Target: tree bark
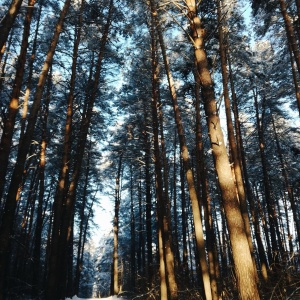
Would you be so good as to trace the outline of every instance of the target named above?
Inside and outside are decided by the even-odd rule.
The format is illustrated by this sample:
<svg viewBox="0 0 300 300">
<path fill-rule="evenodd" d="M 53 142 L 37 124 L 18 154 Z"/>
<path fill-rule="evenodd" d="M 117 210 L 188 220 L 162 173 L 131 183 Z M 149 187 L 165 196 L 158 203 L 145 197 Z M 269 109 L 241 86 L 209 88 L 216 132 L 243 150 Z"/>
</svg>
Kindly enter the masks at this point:
<svg viewBox="0 0 300 300">
<path fill-rule="evenodd" d="M 130 225 L 131 244 L 130 255 L 130 283 L 131 289 L 134 293 L 135 292 L 136 282 L 136 261 L 135 257 L 136 252 L 135 245 L 136 240 L 135 236 L 135 223 L 134 202 L 134 198 L 133 191 L 134 187 L 133 180 L 133 164 L 131 164 L 130 167 L 130 212 L 131 216 Z"/>
<path fill-rule="evenodd" d="M 58 241 L 57 234 L 61 223 L 62 211 L 63 211 L 62 206 L 63 200 L 66 195 L 67 190 L 69 182 L 69 170 L 71 158 L 71 148 L 72 144 L 71 140 L 72 130 L 73 106 L 73 102 L 75 85 L 76 75 L 76 71 L 78 56 L 78 51 L 81 38 L 82 14 L 84 6 L 84 1 L 82 1 L 78 19 L 78 26 L 77 31 L 75 28 L 75 37 L 73 49 L 71 73 L 69 92 L 67 100 L 67 110 L 65 128 L 63 147 L 61 165 L 53 207 L 54 213 L 53 228 L 52 233 L 51 256 L 51 261 L 56 260 L 56 252 L 55 250 L 58 246 Z M 52 279 L 50 272 L 52 272 L 53 265 L 54 264 L 50 263 L 49 269 L 49 283 Z M 55 266 L 61 265 L 56 263 Z"/>
<path fill-rule="evenodd" d="M 182 230 L 182 245 L 183 259 L 182 263 L 184 280 L 185 283 L 188 284 L 189 278 L 188 256 L 187 239 L 187 227 L 186 206 L 186 197 L 185 193 L 184 176 L 184 169 L 182 161 L 182 158 L 180 158 L 180 175 L 181 195 L 181 204 Z"/>
<path fill-rule="evenodd" d="M 64 255 L 60 255 L 60 253 L 66 254 L 70 240 L 72 228 L 71 227 L 75 204 L 76 194 L 85 149 L 86 145 L 87 136 L 92 116 L 93 108 L 97 93 L 105 50 L 106 45 L 108 38 L 113 8 L 113 0 L 110 0 L 109 9 L 101 40 L 100 45 L 94 79 L 92 83 L 91 91 L 87 91 L 86 97 L 87 107 L 85 111 L 81 122 L 77 147 L 75 162 L 75 167 L 73 171 L 68 189 L 62 201 L 55 201 L 54 206 L 54 215 L 52 241 L 48 283 L 47 294 L 47 299 L 54 299 L 58 297 L 65 297 L 66 287 L 66 277 L 67 257 Z"/>
<path fill-rule="evenodd" d="M 231 60 L 229 52 L 228 54 L 228 58 L 229 76 L 231 91 L 233 106 L 233 110 L 235 123 L 235 127 L 237 147 L 238 152 L 241 162 L 241 167 L 243 174 L 247 196 L 250 206 L 251 218 L 254 228 L 255 239 L 256 239 L 258 251 L 261 268 L 262 279 L 266 282 L 268 281 L 268 261 L 266 255 L 264 246 L 262 240 L 260 226 L 256 208 L 254 202 L 255 204 L 254 196 L 249 179 L 247 168 L 246 158 L 245 153 L 242 135 L 240 119 L 236 93 L 234 84 L 233 75 L 231 67 Z"/>
<path fill-rule="evenodd" d="M 293 56 L 292 49 L 290 44 L 288 44 L 289 53 L 291 64 L 291 68 L 293 79 L 294 86 L 295 88 L 295 93 L 299 115 L 300 117 L 300 91 L 297 77 L 297 73 L 295 67 L 294 61 L 295 61 Z"/>
<path fill-rule="evenodd" d="M 269 222 L 269 226 L 271 238 L 272 249 L 273 255 L 279 248 L 279 244 L 281 244 L 280 240 L 277 240 L 276 236 L 278 231 L 278 225 L 276 213 L 274 200 L 271 191 L 271 189 L 267 167 L 267 162 L 265 154 L 264 128 L 263 123 L 264 125 L 265 103 L 265 98 L 262 99 L 262 117 L 259 116 L 258 101 L 258 96 L 257 91 L 253 90 L 254 98 L 254 103 L 256 114 L 256 126 L 258 134 L 259 148 L 263 173 L 263 177 L 265 196 Z M 278 263 L 278 255 L 275 255 L 274 258 Z"/>
<path fill-rule="evenodd" d="M 300 53 L 298 48 L 298 44 L 294 34 L 294 31 L 293 26 L 291 22 L 290 17 L 288 14 L 286 5 L 285 0 L 278 0 L 278 1 L 280 8 L 281 13 L 285 24 L 285 28 L 287 36 L 288 43 L 290 46 L 292 50 L 297 67 L 298 72 L 300 75 Z"/>
<path fill-rule="evenodd" d="M 199 189 L 198 193 L 202 195 L 202 201 L 204 214 L 204 218 L 206 231 L 206 244 L 208 256 L 209 267 L 209 271 L 211 283 L 212 295 L 212 299 L 215 300 L 219 299 L 219 294 L 216 273 L 217 263 L 217 259 L 214 254 L 213 248 L 216 240 L 213 227 L 210 204 L 211 199 L 210 199 L 206 167 L 205 166 L 205 159 L 202 135 L 201 113 L 200 108 L 200 79 L 196 70 L 194 70 L 195 88 L 195 98 L 196 120 L 196 146 L 197 168 L 197 177 Z M 196 63 L 195 66 L 196 69 Z"/>
<path fill-rule="evenodd" d="M 169 291 L 170 299 L 174 300 L 178 299 L 178 289 L 175 277 L 174 268 L 174 255 L 171 246 L 170 213 L 167 201 L 167 189 L 163 191 L 163 185 L 162 166 L 159 145 L 159 125 L 157 109 L 158 107 L 158 91 L 159 87 L 158 76 L 158 66 L 156 48 L 155 23 L 155 7 L 151 5 L 151 52 L 152 74 L 152 99 L 151 103 L 152 111 L 152 117 L 154 149 L 154 157 L 156 180 L 156 193 L 158 209 L 158 225 L 162 232 L 162 240 L 164 248 L 165 266 Z"/>
<path fill-rule="evenodd" d="M 222 132 L 215 99 L 212 79 L 209 71 L 206 53 L 204 49 L 204 39 L 205 31 L 202 23 L 200 19 L 197 15 L 196 4 L 194 0 L 187 0 L 188 16 L 190 23 L 196 62 L 201 85 L 202 93 L 204 100 L 204 104 L 210 141 L 217 175 L 221 191 L 223 204 L 227 221 L 231 244 L 239 295 L 241 299 L 260 299 L 256 279 L 257 275 L 254 269 L 244 224 L 239 204 L 236 193 L 236 188 L 233 178 Z"/>
<path fill-rule="evenodd" d="M 291 205 L 293 216 L 295 223 L 299 246 L 300 248 L 300 222 L 298 217 L 297 216 L 297 209 L 296 204 L 294 200 L 294 198 L 292 194 L 292 189 L 289 180 L 287 169 L 284 162 L 284 159 L 279 140 L 276 128 L 273 114 L 271 113 L 273 129 L 274 132 L 277 151 L 278 156 L 280 163 L 280 167 L 284 181 L 286 190 L 288 194 L 289 201 Z M 288 224 L 287 222 L 287 226 L 289 226 Z"/>
<path fill-rule="evenodd" d="M 20 132 L 20 141 L 22 141 L 25 132 L 26 122 L 28 110 L 28 103 L 31 91 L 31 86 L 33 78 L 34 64 L 37 49 L 38 39 L 38 33 L 39 33 L 42 10 L 44 3 L 45 0 L 41 0 L 41 2 L 39 2 L 38 14 L 36 23 L 35 32 L 33 40 L 31 53 L 30 58 L 28 62 L 27 68 L 28 70 L 28 75 L 26 84 L 26 88 L 23 102 L 22 107 L 21 127 Z"/>
<path fill-rule="evenodd" d="M 83 240 L 83 235 L 85 219 L 85 213 L 87 198 L 87 192 L 89 180 L 90 164 L 90 155 L 91 157 L 90 151 L 89 151 L 87 161 L 87 166 L 85 174 L 85 180 L 83 193 L 81 209 L 80 210 L 80 218 L 79 233 L 79 237 L 77 250 L 76 265 L 75 271 L 74 290 L 74 295 L 78 295 L 80 283 L 81 272 L 83 267 L 82 264 L 81 254 L 82 250 Z M 92 149 L 91 148 L 91 144 L 90 142 L 89 150 Z"/>
<path fill-rule="evenodd" d="M 151 153 L 150 155 L 151 146 L 148 135 L 147 130 L 147 123 L 145 126 L 143 133 L 144 138 L 145 164 L 145 181 L 146 187 L 145 185 L 146 195 L 146 231 L 147 253 L 147 268 L 150 287 L 153 285 L 153 264 L 152 243 L 152 219 L 151 212 L 152 208 L 151 197 L 151 189 L 150 166 L 150 159 Z M 148 119 L 145 112 L 144 117 L 145 121 Z"/>
<path fill-rule="evenodd" d="M 113 295 L 118 295 L 119 291 L 118 262 L 118 242 L 119 222 L 119 218 L 120 196 L 120 180 L 122 163 L 123 151 L 122 151 L 120 155 L 119 160 L 116 178 L 115 195 L 115 212 L 113 225 L 114 237 L 113 258 Z"/>
<path fill-rule="evenodd" d="M 10 31 L 12 27 L 16 17 L 19 12 L 23 0 L 12 0 L 12 1 L 8 10 L 6 14 L 2 20 L 1 21 L 0 26 L 1 30 L 0 41 L 0 63 L 2 60 L 2 58 L 5 51 L 5 44 L 7 40 Z"/>
<path fill-rule="evenodd" d="M 48 53 L 47 52 L 46 60 L 39 78 L 37 88 L 34 97 L 26 132 L 23 140 L 19 148 L 17 159 L 12 176 L 5 205 L 5 211 L 2 220 L 0 231 L 0 299 L 2 300 L 4 295 L 4 286 L 6 274 L 6 264 L 10 255 L 9 249 L 10 245 L 10 234 L 11 236 L 14 220 L 14 216 L 16 205 L 16 199 L 23 172 L 27 154 L 33 135 L 42 97 L 43 91 L 55 51 L 62 28 L 64 20 L 71 2 L 71 0 L 66 0 L 58 21 L 55 30 Z"/>
<path fill-rule="evenodd" d="M 198 252 L 200 257 L 200 264 L 202 271 L 202 278 L 205 291 L 206 299 L 208 300 L 212 299 L 210 281 L 207 263 L 206 260 L 205 245 L 204 240 L 202 223 L 199 204 L 195 187 L 192 168 L 191 167 L 188 148 L 187 147 L 183 125 L 180 114 L 175 87 L 168 60 L 165 47 L 161 29 L 160 27 L 155 5 L 153 0 L 150 0 L 151 8 L 155 17 L 157 34 L 158 32 L 159 41 L 162 52 L 166 74 L 167 75 L 170 94 L 173 106 L 175 122 L 177 127 L 181 151 L 186 178 L 188 185 L 195 227 L 195 232 L 197 247 Z"/>
<path fill-rule="evenodd" d="M 44 200 L 45 184 L 45 174 L 46 158 L 47 136 L 47 124 L 48 120 L 49 106 L 51 95 L 51 86 L 52 80 L 51 75 L 48 79 L 48 83 L 47 94 L 44 105 L 42 113 L 42 133 L 40 149 L 39 175 L 39 189 L 38 202 L 36 222 L 33 256 L 33 268 L 32 291 L 32 296 L 33 298 L 37 297 L 39 290 L 39 286 L 40 280 L 39 273 L 41 257 L 41 246 L 43 223 L 43 219 L 42 212 Z"/>
<path fill-rule="evenodd" d="M 246 195 L 244 185 L 242 173 L 240 157 L 239 156 L 235 136 L 233 123 L 231 115 L 231 107 L 229 94 L 228 81 L 227 59 L 226 54 L 227 41 L 225 39 L 223 29 L 224 23 L 224 18 L 222 18 L 222 12 L 221 7 L 223 7 L 223 2 L 224 1 L 220 0 L 217 6 L 219 27 L 219 49 L 221 61 L 221 67 L 223 87 L 223 91 L 225 107 L 226 118 L 227 124 L 227 130 L 228 138 L 232 160 L 234 173 L 235 177 L 235 182 L 238 194 L 238 198 L 243 219 L 247 238 L 252 259 L 254 269 L 256 269 L 256 264 L 254 254 L 254 250 L 252 241 L 250 223 L 246 199 Z"/>
<path fill-rule="evenodd" d="M 175 251 L 174 249 L 175 255 L 175 269 L 179 270 L 178 268 L 181 264 L 180 252 L 179 247 L 179 243 L 178 222 L 178 212 L 177 189 L 176 185 L 177 181 L 177 170 L 176 165 L 177 167 L 176 156 L 177 147 L 176 138 L 176 134 L 175 132 L 174 141 L 174 147 L 173 168 L 173 206 L 174 226 L 174 233 L 175 235 L 174 239 L 174 243 Z M 161 114 L 161 119 L 161 123 L 163 122 L 163 118 Z M 166 168 L 167 163 L 164 167 Z"/>
<path fill-rule="evenodd" d="M 1 164 L 0 173 L 0 198 L 1 198 L 3 191 L 5 183 L 5 179 L 8 165 L 10 152 L 16 117 L 19 109 L 19 98 L 22 85 L 25 68 L 27 51 L 29 42 L 29 38 L 31 21 L 34 9 L 35 0 L 30 0 L 28 4 L 27 12 L 25 17 L 23 34 L 20 53 L 18 59 L 17 67 L 16 72 L 16 76 L 14 82 L 7 116 L 4 123 L 4 127 L 0 144 L 0 166 Z M 0 41 L 1 44 L 1 38 Z"/>
</svg>

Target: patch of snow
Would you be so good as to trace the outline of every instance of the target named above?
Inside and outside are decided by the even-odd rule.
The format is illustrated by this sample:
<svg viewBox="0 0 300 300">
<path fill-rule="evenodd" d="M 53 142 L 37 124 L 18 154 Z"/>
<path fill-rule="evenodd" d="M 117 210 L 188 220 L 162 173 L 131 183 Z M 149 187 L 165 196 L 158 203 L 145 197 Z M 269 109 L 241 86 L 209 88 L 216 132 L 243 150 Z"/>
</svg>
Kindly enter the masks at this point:
<svg viewBox="0 0 300 300">
<path fill-rule="evenodd" d="M 99 299 L 106 300 L 104 299 L 109 300 L 119 300 L 121 299 L 116 296 L 112 296 L 105 298 L 79 298 L 76 296 L 71 297 L 73 298 L 67 298 L 64 300 L 95 300 Z"/>
</svg>

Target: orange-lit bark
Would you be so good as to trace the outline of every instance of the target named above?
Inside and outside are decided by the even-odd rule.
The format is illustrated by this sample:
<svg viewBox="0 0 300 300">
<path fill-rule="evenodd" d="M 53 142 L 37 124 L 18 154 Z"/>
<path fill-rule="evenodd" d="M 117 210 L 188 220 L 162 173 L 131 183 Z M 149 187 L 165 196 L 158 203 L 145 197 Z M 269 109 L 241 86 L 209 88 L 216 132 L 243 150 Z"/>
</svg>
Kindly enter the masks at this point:
<svg viewBox="0 0 300 300">
<path fill-rule="evenodd" d="M 25 69 L 27 49 L 28 47 L 31 21 L 34 9 L 35 0 L 30 0 L 28 9 L 25 17 L 23 34 L 20 53 L 18 59 L 17 67 L 16 72 L 16 76 L 14 82 L 7 116 L 5 120 L 4 125 L 3 133 L 1 138 L 0 147 L 0 166 L 1 164 L 0 173 L 0 199 L 3 192 L 8 164 L 14 129 L 16 117 L 19 109 L 19 98 Z M 2 31 L 1 34 L 2 37 Z"/>
<path fill-rule="evenodd" d="M 256 268 L 256 265 L 254 256 L 254 252 L 251 234 L 250 223 L 247 206 L 246 197 L 241 167 L 241 162 L 239 156 L 235 138 L 234 129 L 233 123 L 231 115 L 231 106 L 229 94 L 228 81 L 227 60 L 226 53 L 226 49 L 225 49 L 227 45 L 224 37 L 223 26 L 224 19 L 222 17 L 222 12 L 221 8 L 223 4 L 221 0 L 220 0 L 217 6 L 219 27 L 219 49 L 221 61 L 221 67 L 223 86 L 223 91 L 225 107 L 227 126 L 228 139 L 230 148 L 231 155 L 232 159 L 236 185 L 237 190 L 241 209 L 241 211 L 245 226 L 245 230 L 253 263 L 254 268 Z"/>
<path fill-rule="evenodd" d="M 57 201 L 54 205 L 54 212 L 53 229 L 51 251 L 49 271 L 47 286 L 47 299 L 54 299 L 60 297 L 65 297 L 66 288 L 67 262 L 67 251 L 71 242 L 72 234 L 72 226 L 73 222 L 76 193 L 83 160 L 87 137 L 92 115 L 95 100 L 96 100 L 106 45 L 108 38 L 113 10 L 113 0 L 111 0 L 109 6 L 108 14 L 106 19 L 106 23 L 103 29 L 103 34 L 100 42 L 97 63 L 95 68 L 94 79 L 92 82 L 91 90 L 88 90 L 86 96 L 86 108 L 80 125 L 78 141 L 76 148 L 76 156 L 74 160 L 74 168 L 67 191 L 63 197 L 62 201 Z"/>
<path fill-rule="evenodd" d="M 206 299 L 208 300 L 212 299 L 210 281 L 208 268 L 206 259 L 205 246 L 202 223 L 200 209 L 193 176 L 193 171 L 191 167 L 190 159 L 185 137 L 184 129 L 180 114 L 175 86 L 169 64 L 163 37 L 155 7 L 154 1 L 150 0 L 151 8 L 155 18 L 156 24 L 156 28 L 163 57 L 164 65 L 168 81 L 169 89 L 172 102 L 173 106 L 175 122 L 177 127 L 178 134 L 185 173 L 189 191 L 190 198 L 192 206 L 192 211 L 193 215 L 195 232 L 197 249 L 199 256 L 200 264 L 202 272 L 202 277 L 205 293 Z"/>
<path fill-rule="evenodd" d="M 12 1 L 8 10 L 4 17 L 1 21 L 0 25 L 1 29 L 0 40 L 0 63 L 2 60 L 2 58 L 5 51 L 5 44 L 7 40 L 10 31 L 14 23 L 16 17 L 19 12 L 23 0 L 12 0 Z"/>
<path fill-rule="evenodd" d="M 163 187 L 162 165 L 159 144 L 159 125 L 157 108 L 158 110 L 158 91 L 159 87 L 158 76 L 158 68 L 156 43 L 157 44 L 155 32 L 155 10 L 154 6 L 151 6 L 151 52 L 152 74 L 152 101 L 151 105 L 152 109 L 152 116 L 154 149 L 156 184 L 156 193 L 158 209 L 158 226 L 162 231 L 162 239 L 164 251 L 165 267 L 169 291 L 170 299 L 176 300 L 178 297 L 178 290 L 174 270 L 174 255 L 171 247 L 170 212 L 170 208 L 167 202 L 167 188 L 164 192 Z"/>
<path fill-rule="evenodd" d="M 118 295 L 119 291 L 118 262 L 118 246 L 119 218 L 120 196 L 120 179 L 122 163 L 123 152 L 122 152 L 119 159 L 118 168 L 116 177 L 115 196 L 115 208 L 114 206 L 115 211 L 113 225 L 114 238 L 113 249 L 113 269 L 112 267 L 113 275 L 112 273 L 113 280 L 113 284 L 112 282 L 113 287 L 112 292 L 113 290 L 113 295 Z"/>
<path fill-rule="evenodd" d="M 48 74 L 58 41 L 71 0 L 66 0 L 55 29 L 47 55 L 39 78 L 28 122 L 27 129 L 21 144 L 20 145 L 17 157 L 17 161 L 14 168 L 9 188 L 0 230 L 0 299 L 3 297 L 7 263 L 10 255 L 9 249 L 10 245 L 10 239 L 9 237 L 12 231 L 15 215 L 16 203 L 16 199 L 22 178 L 26 158 L 32 139 L 33 134 L 39 111 L 44 88 Z"/>
<path fill-rule="evenodd" d="M 207 171 L 205 165 L 204 148 L 203 148 L 201 120 L 200 103 L 200 82 L 198 74 L 196 70 L 194 71 L 195 87 L 195 93 L 196 123 L 196 144 L 197 170 L 198 190 L 199 188 L 198 194 L 202 193 L 202 199 L 205 225 L 206 229 L 206 244 L 208 256 L 210 278 L 211 282 L 212 295 L 212 299 L 215 300 L 219 299 L 219 294 L 218 289 L 216 269 L 218 268 L 218 259 L 215 257 L 213 249 L 216 240 L 213 227 L 212 220 L 210 202 L 210 198 L 208 186 Z"/>
<path fill-rule="evenodd" d="M 294 34 L 294 29 L 292 24 L 291 19 L 287 11 L 286 3 L 285 0 L 278 0 L 278 1 L 280 8 L 281 13 L 285 24 L 285 28 L 287 36 L 288 43 L 290 46 L 292 50 L 297 67 L 298 72 L 300 75 L 300 53 L 298 48 L 298 44 L 296 38 Z"/>
<path fill-rule="evenodd" d="M 232 174 L 219 118 L 214 93 L 213 84 L 208 65 L 207 57 L 204 48 L 204 42 L 205 30 L 201 21 L 197 14 L 197 6 L 194 0 L 187 0 L 188 15 L 193 43 L 198 74 L 200 80 L 201 88 L 203 97 L 209 135 L 212 151 L 214 158 L 215 168 L 217 173 L 222 196 L 222 200 L 225 212 L 230 238 L 234 263 L 240 298 L 252 300 L 260 298 L 256 281 L 257 274 L 255 269 L 254 269 L 245 229 L 244 223 L 236 193 L 236 188 Z"/>
</svg>

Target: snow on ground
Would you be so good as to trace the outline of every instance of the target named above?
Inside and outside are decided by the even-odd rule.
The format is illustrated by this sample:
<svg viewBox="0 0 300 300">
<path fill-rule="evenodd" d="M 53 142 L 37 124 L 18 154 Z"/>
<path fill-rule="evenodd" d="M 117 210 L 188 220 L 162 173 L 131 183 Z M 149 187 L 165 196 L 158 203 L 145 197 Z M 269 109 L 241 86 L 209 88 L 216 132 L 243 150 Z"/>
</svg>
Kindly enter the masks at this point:
<svg viewBox="0 0 300 300">
<path fill-rule="evenodd" d="M 79 298 L 76 296 L 75 296 L 71 298 L 67 298 L 64 300 L 95 300 L 99 299 L 106 300 L 104 299 L 109 300 L 118 300 L 122 299 L 125 300 L 125 298 L 120 298 L 116 296 L 112 296 L 105 298 Z"/>
</svg>

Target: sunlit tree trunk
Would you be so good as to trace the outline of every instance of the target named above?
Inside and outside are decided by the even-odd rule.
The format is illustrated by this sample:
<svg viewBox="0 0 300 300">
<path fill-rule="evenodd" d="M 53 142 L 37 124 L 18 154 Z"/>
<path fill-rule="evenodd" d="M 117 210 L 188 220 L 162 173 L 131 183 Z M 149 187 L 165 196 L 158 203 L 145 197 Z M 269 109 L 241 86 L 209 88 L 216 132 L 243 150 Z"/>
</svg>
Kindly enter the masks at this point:
<svg viewBox="0 0 300 300">
<path fill-rule="evenodd" d="M 200 264 L 202 272 L 202 278 L 206 296 L 207 300 L 212 299 L 210 281 L 207 263 L 206 260 L 205 245 L 204 240 L 202 223 L 199 204 L 196 191 L 194 182 L 193 173 L 191 166 L 188 149 L 187 147 L 183 125 L 180 114 L 175 87 L 168 60 L 165 47 L 161 29 L 159 23 L 158 17 L 155 9 L 155 5 L 153 0 L 149 2 L 151 2 L 151 9 L 155 17 L 156 23 L 156 28 L 158 35 L 163 57 L 165 70 L 167 75 L 170 94 L 172 101 L 174 113 L 174 116 L 177 128 L 184 168 L 189 191 L 190 198 L 192 205 L 192 209 L 195 227 L 195 233 L 197 246 L 197 250 L 200 257 Z"/>
<path fill-rule="evenodd" d="M 152 73 L 152 100 L 151 104 L 152 110 L 152 116 L 154 149 L 154 153 L 156 181 L 156 193 L 158 209 L 158 225 L 162 232 L 162 237 L 164 249 L 165 265 L 170 298 L 176 300 L 178 297 L 178 290 L 174 270 L 174 255 L 171 246 L 171 242 L 170 217 L 167 216 L 170 215 L 169 206 L 167 202 L 167 194 L 166 196 L 167 189 L 163 191 L 163 185 L 162 166 L 159 145 L 159 123 L 157 110 L 158 108 L 158 91 L 159 87 L 158 76 L 158 66 L 156 50 L 155 25 L 153 6 L 151 8 L 151 51 Z"/>
<path fill-rule="evenodd" d="M 116 177 L 115 196 L 115 205 L 114 210 L 115 208 L 114 220 L 113 225 L 114 237 L 113 258 L 113 295 L 118 295 L 119 291 L 118 260 L 118 242 L 119 222 L 119 218 L 120 196 L 120 184 L 121 170 L 122 164 L 123 150 L 119 158 L 118 168 Z"/>
<path fill-rule="evenodd" d="M 42 10 L 44 3 L 45 0 L 41 0 L 39 3 L 38 12 L 35 29 L 31 52 L 27 67 L 28 73 L 25 92 L 23 99 L 22 108 L 21 126 L 20 133 L 20 141 L 22 141 L 25 132 L 27 115 L 28 111 L 28 103 L 30 95 L 31 87 L 33 79 L 34 63 L 37 49 L 38 39 L 38 35 L 40 27 L 40 23 L 42 14 Z"/>
<path fill-rule="evenodd" d="M 224 19 L 222 16 L 223 1 L 220 0 L 217 6 L 219 27 L 219 49 L 221 61 L 221 67 L 223 87 L 223 91 L 225 107 L 226 118 L 227 124 L 227 130 L 228 138 L 233 165 L 236 186 L 238 194 L 238 198 L 240 205 L 241 211 L 245 226 L 245 231 L 246 233 L 250 251 L 252 257 L 254 269 L 256 269 L 256 265 L 252 240 L 251 234 L 250 223 L 247 206 L 246 197 L 242 173 L 240 157 L 239 156 L 235 138 L 234 128 L 232 119 L 231 114 L 231 106 L 229 94 L 228 81 L 227 59 L 226 55 L 226 51 L 227 43 L 225 39 L 223 30 L 224 23 Z"/>
<path fill-rule="evenodd" d="M 81 123 L 80 127 L 76 153 L 76 157 L 74 161 L 74 168 L 66 195 L 63 195 L 63 200 L 55 202 L 54 220 L 51 251 L 47 295 L 48 299 L 52 299 L 58 297 L 65 297 L 66 288 L 67 262 L 67 250 L 71 242 L 72 234 L 72 228 L 76 195 L 81 170 L 88 132 L 91 121 L 94 104 L 97 96 L 98 85 L 99 85 L 106 44 L 107 43 L 113 10 L 113 0 L 110 0 L 109 9 L 105 25 L 103 29 L 103 34 L 100 43 L 97 63 L 95 69 L 95 73 L 93 83 L 90 91 L 87 91 L 86 98 L 87 105 Z M 64 256 L 60 254 L 64 252 Z"/>
<path fill-rule="evenodd" d="M 158 226 L 158 240 L 159 260 L 159 265 L 160 285 L 160 300 L 168 300 L 167 283 L 166 276 L 165 261 L 164 256 L 164 252 L 163 237 L 162 226 Z"/>
<path fill-rule="evenodd" d="M 5 212 L 3 216 L 0 231 L 0 300 L 4 293 L 4 286 L 6 270 L 6 264 L 10 255 L 9 251 L 10 241 L 9 237 L 12 231 L 14 220 L 14 214 L 16 206 L 16 199 L 23 172 L 27 154 L 31 143 L 42 97 L 43 91 L 55 51 L 62 28 L 71 0 L 66 0 L 55 29 L 51 42 L 42 71 L 39 78 L 28 122 L 27 129 L 19 149 L 16 162 L 12 176 L 5 205 Z"/>
<path fill-rule="evenodd" d="M 58 240 L 57 235 L 61 223 L 62 207 L 63 199 L 65 196 L 69 181 L 69 169 L 71 157 L 71 142 L 72 128 L 73 106 L 74 91 L 75 85 L 76 75 L 76 71 L 78 55 L 78 50 L 80 42 L 81 36 L 82 14 L 84 5 L 84 1 L 82 1 L 79 18 L 78 19 L 78 27 L 75 31 L 75 39 L 73 49 L 73 56 L 71 71 L 71 76 L 70 83 L 69 92 L 67 100 L 67 110 L 65 128 L 64 138 L 62 159 L 60 171 L 57 186 L 53 207 L 54 211 L 54 217 L 52 234 L 51 255 L 51 261 L 56 260 L 58 253 L 53 249 L 57 249 L 58 245 Z M 51 274 L 53 266 L 50 262 L 49 271 L 49 282 L 53 281 Z M 56 264 L 56 266 L 60 264 Z"/>
<path fill-rule="evenodd" d="M 1 30 L 0 39 L 0 63 L 2 60 L 2 58 L 5 51 L 5 44 L 7 40 L 10 31 L 14 23 L 16 17 L 19 12 L 23 0 L 12 0 L 12 1 L 9 8 L 7 12 L 1 21 L 0 26 Z"/>
<path fill-rule="evenodd" d="M 298 44 L 294 34 L 294 29 L 292 24 L 291 19 L 287 11 L 286 3 L 285 0 L 278 0 L 278 1 L 280 8 L 281 13 L 285 24 L 285 28 L 287 36 L 288 43 L 290 46 L 292 50 L 297 67 L 298 72 L 300 75 L 300 53 L 298 48 Z"/>
<path fill-rule="evenodd" d="M 234 122 L 235 127 L 237 147 L 239 156 L 241 161 L 241 165 L 244 179 L 247 196 L 249 202 L 251 214 L 251 218 L 254 228 L 255 239 L 256 239 L 259 257 L 261 268 L 261 273 L 262 277 L 265 282 L 268 280 L 268 263 L 266 255 L 264 246 L 262 240 L 260 226 L 256 208 L 254 203 L 255 203 L 253 191 L 250 183 L 248 174 L 247 167 L 245 152 L 244 148 L 240 121 L 239 112 L 232 71 L 231 66 L 231 59 L 229 53 L 227 55 L 229 71 L 230 89 L 231 87 L 232 102 L 235 124 Z"/>
<path fill-rule="evenodd" d="M 210 197 L 208 187 L 207 171 L 206 170 L 203 144 L 202 137 L 201 110 L 200 112 L 200 80 L 196 70 L 194 70 L 195 88 L 195 97 L 196 119 L 196 146 L 197 168 L 197 177 L 199 189 L 198 193 L 202 195 L 202 199 L 205 225 L 206 229 L 206 245 L 208 254 L 209 270 L 210 277 L 211 283 L 212 295 L 212 299 L 215 300 L 219 299 L 219 295 L 216 274 L 216 268 L 217 260 L 214 254 L 213 246 L 216 241 L 213 227 L 212 220 L 210 204 Z"/>
<path fill-rule="evenodd" d="M 191 32 L 197 65 L 198 75 L 200 79 L 201 87 L 204 100 L 205 111 L 207 118 L 207 123 L 210 141 L 217 175 L 221 191 L 223 204 L 227 221 L 232 250 L 233 257 L 238 287 L 239 295 L 241 299 L 260 299 L 256 281 L 257 275 L 253 265 L 244 224 L 239 204 L 236 193 L 236 187 L 232 175 L 224 139 L 218 114 L 211 75 L 208 66 L 207 57 L 204 48 L 204 39 L 205 31 L 202 23 L 197 14 L 197 6 L 195 0 L 187 0 L 188 11 L 188 15 L 191 28 Z"/>
<path fill-rule="evenodd" d="M 18 61 L 16 71 L 16 76 L 14 82 L 7 116 L 4 123 L 4 127 L 1 139 L 0 146 L 0 166 L 1 164 L 0 173 L 0 198 L 1 198 L 3 191 L 5 183 L 5 178 L 7 170 L 14 129 L 15 122 L 16 118 L 19 108 L 19 98 L 22 85 L 25 68 L 27 51 L 28 47 L 31 21 L 34 9 L 35 0 L 30 0 L 29 5 L 25 18 L 23 34 L 20 53 L 18 57 Z M 1 26 L 1 38 L 3 28 Z"/>
</svg>

